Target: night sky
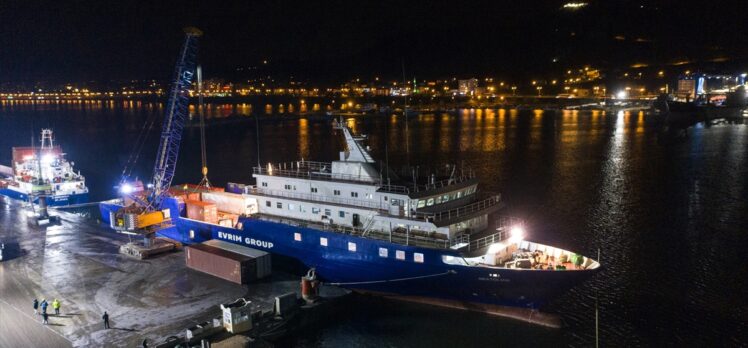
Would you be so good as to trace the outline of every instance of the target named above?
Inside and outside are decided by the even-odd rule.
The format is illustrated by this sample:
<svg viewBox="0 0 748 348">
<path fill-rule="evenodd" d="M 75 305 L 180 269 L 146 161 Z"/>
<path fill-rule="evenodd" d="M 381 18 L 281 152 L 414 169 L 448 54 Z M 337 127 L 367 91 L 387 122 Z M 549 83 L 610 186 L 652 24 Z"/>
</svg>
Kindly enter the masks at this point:
<svg viewBox="0 0 748 348">
<path fill-rule="evenodd" d="M 589 5 L 575 11 L 563 10 L 564 0 L 471 2 L 463 1 L 317 1 L 297 2 L 275 1 L 207 1 L 203 2 L 131 1 L 62 1 L 48 2 L 4 0 L 0 4 L 0 83 L 47 81 L 96 81 L 139 79 L 164 79 L 169 76 L 182 36 L 181 27 L 195 25 L 206 33 L 201 42 L 200 59 L 208 77 L 247 79 L 262 75 L 270 75 L 280 80 L 332 83 L 359 77 L 367 80 L 375 77 L 402 79 L 404 66 L 407 75 L 428 78 L 487 76 L 526 78 L 590 64 L 606 68 L 625 68 L 638 63 L 661 65 L 679 62 L 740 61 L 748 57 L 748 50 L 745 38 L 747 1 L 710 1 L 701 3 L 680 1 L 589 1 Z"/>
</svg>

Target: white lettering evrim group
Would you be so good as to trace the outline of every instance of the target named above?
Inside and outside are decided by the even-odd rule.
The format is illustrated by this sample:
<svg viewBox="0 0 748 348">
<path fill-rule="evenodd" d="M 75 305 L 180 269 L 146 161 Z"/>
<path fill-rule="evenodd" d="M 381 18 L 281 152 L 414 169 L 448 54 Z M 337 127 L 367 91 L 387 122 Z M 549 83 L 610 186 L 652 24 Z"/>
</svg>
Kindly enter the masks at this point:
<svg viewBox="0 0 748 348">
<path fill-rule="evenodd" d="M 248 245 L 269 249 L 273 248 L 273 242 L 264 241 L 247 237 L 243 238 L 241 236 L 229 233 L 221 232 L 219 230 L 218 234 L 218 239 L 226 240 L 236 242 L 241 242 Z"/>
</svg>

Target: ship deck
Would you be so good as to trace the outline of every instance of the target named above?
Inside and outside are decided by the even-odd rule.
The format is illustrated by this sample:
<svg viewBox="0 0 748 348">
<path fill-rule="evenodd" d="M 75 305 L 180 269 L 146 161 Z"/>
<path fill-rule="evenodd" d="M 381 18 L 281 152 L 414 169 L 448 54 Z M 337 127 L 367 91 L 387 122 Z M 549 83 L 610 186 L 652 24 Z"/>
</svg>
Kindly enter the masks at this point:
<svg viewBox="0 0 748 348">
<path fill-rule="evenodd" d="M 258 213 L 251 216 L 252 218 L 306 228 L 311 228 L 319 230 L 344 234 L 360 237 L 386 241 L 404 245 L 415 246 L 438 249 L 450 249 L 450 240 L 443 238 L 427 236 L 420 233 L 406 233 L 398 232 L 386 233 L 379 231 L 366 231 L 360 228 L 353 228 L 345 226 L 333 224 L 326 224 L 297 219 L 266 214 Z"/>
</svg>

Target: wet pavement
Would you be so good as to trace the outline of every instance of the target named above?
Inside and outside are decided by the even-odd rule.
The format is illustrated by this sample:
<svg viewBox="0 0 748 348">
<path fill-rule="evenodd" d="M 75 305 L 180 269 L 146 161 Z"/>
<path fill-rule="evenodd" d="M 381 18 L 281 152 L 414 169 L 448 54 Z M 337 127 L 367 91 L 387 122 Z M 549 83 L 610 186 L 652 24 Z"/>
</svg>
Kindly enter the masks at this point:
<svg viewBox="0 0 748 348">
<path fill-rule="evenodd" d="M 185 268 L 183 252 L 170 253 L 148 260 L 134 260 L 118 254 L 118 247 L 128 241 L 128 236 L 113 233 L 91 221 L 77 215 L 63 212 L 54 212 L 61 217 L 60 225 L 43 228 L 28 225 L 26 212 L 21 203 L 0 196 L 0 241 L 6 243 L 13 252 L 10 259 L 0 262 L 0 347 L 137 346 L 146 338 L 155 343 L 168 336 L 183 333 L 186 328 L 220 314 L 218 305 L 243 297 L 250 299 L 257 308 L 270 309 L 273 297 L 298 288 L 298 278 L 274 274 L 272 281 L 266 281 L 250 286 L 241 286 Z M 56 298 L 62 302 L 60 317 L 50 316 L 50 325 L 43 326 L 40 318 L 33 313 L 32 303 L 34 298 L 52 300 Z M 109 312 L 111 329 L 105 331 L 101 317 L 105 311 Z M 54 313 L 50 305 L 48 312 Z"/>
</svg>

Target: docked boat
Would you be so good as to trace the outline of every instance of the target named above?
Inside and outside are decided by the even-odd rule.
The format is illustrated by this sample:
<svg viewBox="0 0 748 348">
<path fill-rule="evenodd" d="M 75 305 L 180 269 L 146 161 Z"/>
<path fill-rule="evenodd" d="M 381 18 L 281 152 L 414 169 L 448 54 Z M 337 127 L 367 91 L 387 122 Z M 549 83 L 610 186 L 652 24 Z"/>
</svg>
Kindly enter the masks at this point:
<svg viewBox="0 0 748 348">
<path fill-rule="evenodd" d="M 12 147 L 12 161 L 11 166 L 0 166 L 0 194 L 19 200 L 38 202 L 38 198 L 41 194 L 46 197 L 47 206 L 59 206 L 80 204 L 88 202 L 88 189 L 85 182 L 85 177 L 74 170 L 74 163 L 66 160 L 65 154 L 60 146 L 54 143 L 53 133 L 51 129 L 42 129 L 40 147 Z"/>
<path fill-rule="evenodd" d="M 339 160 L 328 162 L 301 161 L 289 163 L 272 163 L 252 169 L 256 185 L 230 184 L 224 192 L 188 185 L 171 187 L 171 194 L 162 205 L 171 212 L 172 225 L 157 233 L 187 244 L 217 239 L 266 251 L 295 259 L 314 270 L 325 282 L 358 291 L 441 305 L 493 312 L 506 307 L 537 308 L 597 272 L 601 265 L 591 258 L 559 248 L 529 241 L 525 237 L 524 224 L 518 220 L 493 216 L 504 205 L 499 195 L 483 194 L 478 188 L 478 179 L 469 171 L 448 165 L 442 178 L 435 174 L 420 183 L 401 179 L 393 171 L 379 168 L 364 144 L 365 137 L 355 136 L 344 124 L 335 124 L 345 138 L 347 148 L 339 154 Z M 121 202 L 113 201 L 100 204 L 102 220 L 115 224 L 113 213 L 122 207 Z"/>
</svg>

